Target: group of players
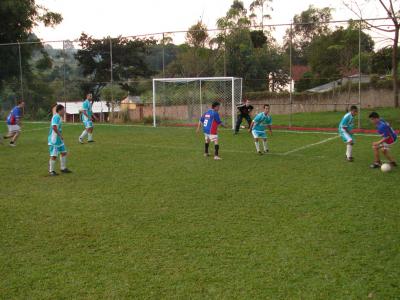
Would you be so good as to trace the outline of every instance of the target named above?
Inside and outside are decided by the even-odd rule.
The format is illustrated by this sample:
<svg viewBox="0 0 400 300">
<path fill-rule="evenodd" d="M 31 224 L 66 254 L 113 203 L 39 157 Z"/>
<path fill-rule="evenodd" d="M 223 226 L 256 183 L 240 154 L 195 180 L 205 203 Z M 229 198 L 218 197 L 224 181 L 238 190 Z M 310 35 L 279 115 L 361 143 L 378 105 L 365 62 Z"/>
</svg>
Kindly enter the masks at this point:
<svg viewBox="0 0 400 300">
<path fill-rule="evenodd" d="M 251 113 L 254 108 L 247 99 L 243 104 L 237 105 L 238 113 L 234 134 L 238 134 L 243 118 L 248 122 L 248 130 L 253 136 L 257 153 L 261 155 L 269 152 L 267 140 L 268 138 L 266 131 L 268 128 L 269 136 L 272 136 L 272 118 L 270 114 L 270 104 L 263 104 L 263 111 L 259 113 L 252 120 Z M 65 107 L 60 104 L 55 106 L 51 120 L 48 138 L 48 144 L 50 157 L 49 162 L 49 176 L 58 176 L 58 174 L 55 169 L 56 162 L 58 155 L 60 158 L 60 169 L 61 173 L 72 173 L 67 167 L 67 151 L 62 132 L 62 119 L 65 113 Z M 370 120 L 376 127 L 377 131 L 381 137 L 380 141 L 373 142 L 372 146 L 374 154 L 374 161 L 370 167 L 377 168 L 381 167 L 380 150 L 394 168 L 397 164 L 390 152 L 390 148 L 397 140 L 397 134 L 390 125 L 375 112 L 372 112 L 369 116 Z M 219 153 L 218 126 L 225 127 L 220 117 L 219 112 L 221 104 L 218 102 L 213 102 L 210 109 L 202 115 L 198 123 L 197 132 L 202 128 L 205 137 L 204 152 L 204 156 L 210 156 L 209 149 L 210 143 L 214 143 L 214 160 L 221 160 Z M 339 124 L 339 134 L 346 145 L 346 159 L 349 163 L 355 161 L 352 154 L 355 141 L 353 133 L 355 116 L 358 114 L 358 108 L 352 105 L 349 112 L 345 114 Z M 79 143 L 83 144 L 86 137 L 88 143 L 94 142 L 93 137 L 93 121 L 97 119 L 92 110 L 93 100 L 92 94 L 89 93 L 83 102 L 81 112 L 81 119 L 84 126 L 84 130 L 78 139 Z M 16 143 L 21 131 L 21 120 L 25 103 L 21 99 L 8 115 L 6 122 L 8 127 L 8 134 L 3 138 L 10 139 L 10 146 L 15 147 Z M 261 151 L 260 142 L 262 141 L 263 149 Z"/>
<path fill-rule="evenodd" d="M 66 174 L 72 172 L 67 167 L 67 149 L 65 145 L 62 130 L 62 119 L 65 113 L 65 106 L 59 104 L 54 107 L 48 135 L 48 143 L 50 159 L 49 160 L 49 176 L 57 176 L 56 167 L 56 163 L 57 157 L 60 157 L 60 172 Z M 83 101 L 81 112 L 81 119 L 84 126 L 84 130 L 78 139 L 79 143 L 83 144 L 86 137 L 88 143 L 93 143 L 93 128 L 94 130 L 93 121 L 97 119 L 92 110 L 93 100 L 92 94 L 87 94 L 85 101 Z M 24 101 L 20 100 L 17 104 L 11 111 L 8 116 L 6 121 L 8 128 L 8 134 L 4 136 L 4 139 L 10 139 L 9 146 L 16 147 L 16 142 L 21 132 L 21 121 L 23 113 L 23 109 L 25 105 Z"/>
<path fill-rule="evenodd" d="M 267 141 L 266 129 L 268 129 L 270 137 L 272 134 L 272 118 L 270 114 L 270 105 L 266 103 L 263 107 L 263 112 L 257 114 L 253 120 L 251 118 L 251 113 L 254 108 L 250 105 L 250 101 L 247 100 L 237 106 L 238 112 L 237 120 L 234 133 L 238 134 L 243 119 L 247 120 L 249 127 L 249 131 L 253 136 L 257 153 L 261 154 L 269 152 Z M 383 154 L 387 159 L 392 167 L 396 167 L 397 164 L 394 158 L 390 153 L 390 148 L 396 143 L 398 136 L 388 122 L 381 118 L 377 112 L 372 112 L 369 116 L 370 121 L 374 124 L 381 139 L 378 141 L 373 142 L 372 146 L 374 154 L 374 162 L 369 166 L 372 168 L 380 168 L 382 164 L 380 157 L 380 150 Z M 225 127 L 221 120 L 218 112 L 220 107 L 220 103 L 214 102 L 210 110 L 203 114 L 198 124 L 197 133 L 202 126 L 205 137 L 205 156 L 209 157 L 209 145 L 211 141 L 215 144 L 214 160 L 220 160 L 219 152 L 218 135 L 217 130 L 220 125 Z M 353 147 L 355 142 L 353 131 L 355 122 L 355 118 L 358 113 L 358 108 L 352 105 L 349 112 L 345 114 L 339 124 L 339 134 L 346 145 L 346 159 L 349 163 L 354 161 L 353 154 Z M 261 139 L 263 143 L 263 151 L 261 151 L 259 142 Z"/>
</svg>

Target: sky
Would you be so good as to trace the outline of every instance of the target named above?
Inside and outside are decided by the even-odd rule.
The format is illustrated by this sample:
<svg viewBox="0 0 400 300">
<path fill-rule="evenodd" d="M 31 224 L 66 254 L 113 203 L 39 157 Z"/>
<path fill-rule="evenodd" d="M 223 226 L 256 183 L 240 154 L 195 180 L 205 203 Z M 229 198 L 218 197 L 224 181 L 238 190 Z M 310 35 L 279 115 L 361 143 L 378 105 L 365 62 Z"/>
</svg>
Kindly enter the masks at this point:
<svg viewBox="0 0 400 300">
<path fill-rule="evenodd" d="M 42 26 L 36 27 L 34 31 L 43 41 L 51 41 L 67 39 L 73 40 L 78 38 L 83 31 L 97 38 L 108 36 L 129 36 L 141 34 L 186 30 L 200 19 L 210 28 L 216 28 L 215 22 L 219 17 L 224 16 L 233 0 L 108 0 L 36 0 L 37 3 L 46 7 L 53 11 L 61 13 L 64 19 L 62 23 L 54 28 L 46 28 Z M 340 20 L 355 18 L 354 14 L 343 5 L 342 0 L 274 0 L 272 4 L 273 10 L 271 20 L 265 23 L 278 24 L 290 22 L 294 15 L 306 9 L 311 4 L 317 7 L 330 7 L 334 9 L 333 19 Z M 377 17 L 377 11 L 373 6 L 365 9 L 364 15 L 368 17 Z M 274 34 L 277 39 L 281 39 L 285 31 L 284 27 L 277 27 Z M 175 35 L 175 40 L 183 40 L 184 33 Z M 247 8 L 252 0 L 243 0 Z"/>
</svg>

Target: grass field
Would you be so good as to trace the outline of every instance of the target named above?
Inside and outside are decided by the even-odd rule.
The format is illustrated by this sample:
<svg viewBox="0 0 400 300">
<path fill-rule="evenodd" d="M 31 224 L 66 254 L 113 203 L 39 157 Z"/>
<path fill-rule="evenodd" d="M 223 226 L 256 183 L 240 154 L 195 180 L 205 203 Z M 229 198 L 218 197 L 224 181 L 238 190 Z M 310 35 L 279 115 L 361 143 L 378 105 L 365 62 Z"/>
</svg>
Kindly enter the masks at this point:
<svg viewBox="0 0 400 300">
<path fill-rule="evenodd" d="M 399 187 L 400 169 L 387 174 L 367 168 L 372 159 L 371 143 L 376 137 L 359 134 L 354 152 L 356 160 L 353 164 L 344 161 L 344 144 L 332 134 L 276 131 L 270 141 L 271 155 L 258 156 L 254 152 L 254 143 L 247 132 L 234 137 L 229 130 L 221 131 L 221 162 L 202 157 L 203 139 L 190 128 L 161 128 L 97 125 L 95 131 L 96 144 L 79 145 L 76 141 L 82 126 L 64 125 L 64 136 L 70 153 L 69 166 L 75 173 L 51 178 L 47 176 L 47 124 L 26 124 L 18 148 L 0 146 L 0 299 L 131 298 L 159 298 L 292 299 L 394 299 L 400 296 L 400 192 Z M 400 146 L 396 145 L 392 152 L 400 159 Z"/>
</svg>

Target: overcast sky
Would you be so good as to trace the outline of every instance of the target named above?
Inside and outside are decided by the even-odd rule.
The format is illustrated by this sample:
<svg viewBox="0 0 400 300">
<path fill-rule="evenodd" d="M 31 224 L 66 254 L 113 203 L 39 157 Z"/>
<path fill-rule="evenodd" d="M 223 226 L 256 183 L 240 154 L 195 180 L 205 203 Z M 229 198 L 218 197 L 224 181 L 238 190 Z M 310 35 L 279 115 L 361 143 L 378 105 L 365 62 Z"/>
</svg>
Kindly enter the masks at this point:
<svg viewBox="0 0 400 300">
<path fill-rule="evenodd" d="M 43 5 L 53 11 L 61 13 L 64 19 L 62 23 L 53 29 L 40 26 L 34 30 L 42 40 L 50 40 L 75 39 L 79 37 L 82 31 L 96 37 L 113 36 L 121 35 L 125 36 L 179 30 L 185 30 L 200 19 L 210 28 L 215 28 L 216 20 L 225 14 L 233 0 L 37 0 L 37 3 Z M 334 19 L 341 20 L 355 17 L 342 3 L 342 0 L 274 0 L 272 18 L 268 23 L 288 23 L 294 15 L 308 8 L 310 4 L 319 7 L 330 7 L 334 9 Z M 379 11 L 372 6 L 364 10 L 365 17 L 376 17 Z M 284 28 L 276 28 L 275 36 L 278 40 L 283 36 Z M 252 0 L 244 0 L 247 8 Z M 182 40 L 182 36 L 176 36 L 176 40 Z"/>
</svg>

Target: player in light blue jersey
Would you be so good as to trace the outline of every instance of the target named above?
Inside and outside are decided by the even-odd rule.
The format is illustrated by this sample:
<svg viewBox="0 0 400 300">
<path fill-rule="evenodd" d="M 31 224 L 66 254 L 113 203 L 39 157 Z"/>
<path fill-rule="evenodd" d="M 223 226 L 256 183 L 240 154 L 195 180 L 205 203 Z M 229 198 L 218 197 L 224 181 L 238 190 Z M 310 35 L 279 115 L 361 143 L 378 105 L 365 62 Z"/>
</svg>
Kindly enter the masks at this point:
<svg viewBox="0 0 400 300">
<path fill-rule="evenodd" d="M 270 114 L 270 105 L 265 103 L 264 107 L 264 111 L 256 115 L 250 126 L 249 130 L 252 134 L 254 138 L 256 149 L 259 154 L 263 154 L 260 149 L 259 140 L 261 139 L 263 142 L 264 153 L 268 153 L 269 151 L 267 140 L 266 128 L 270 129 L 269 130 L 270 135 L 272 136 L 272 118 Z"/>
<path fill-rule="evenodd" d="M 54 176 L 59 175 L 55 171 L 55 166 L 57 158 L 60 154 L 61 172 L 64 173 L 71 173 L 71 171 L 67 168 L 66 163 L 67 150 L 64 144 L 64 141 L 62 133 L 62 118 L 65 109 L 63 105 L 56 105 L 56 112 L 53 116 L 51 122 L 48 138 L 48 143 L 50 155 L 49 166 L 49 175 Z"/>
<path fill-rule="evenodd" d="M 354 122 L 355 118 L 358 113 L 358 108 L 355 106 L 351 106 L 349 112 L 345 114 L 340 123 L 339 122 L 339 126 L 338 130 L 340 135 L 342 139 L 346 144 L 346 160 L 349 162 L 353 162 L 354 160 L 352 153 L 354 142 L 354 138 L 352 132 L 354 128 Z"/>
<path fill-rule="evenodd" d="M 93 102 L 93 96 L 90 92 L 88 95 L 87 93 L 86 100 L 83 102 L 82 107 L 81 114 L 81 118 L 85 128 L 79 138 L 79 142 L 82 144 L 84 143 L 84 139 L 87 135 L 88 138 L 88 143 L 94 142 L 93 137 L 93 131 L 94 127 L 93 124 L 93 120 L 96 119 L 95 114 L 94 116 L 92 108 Z"/>
</svg>

